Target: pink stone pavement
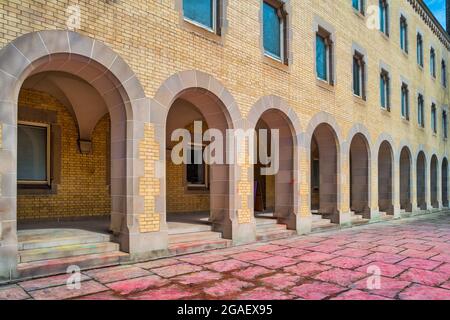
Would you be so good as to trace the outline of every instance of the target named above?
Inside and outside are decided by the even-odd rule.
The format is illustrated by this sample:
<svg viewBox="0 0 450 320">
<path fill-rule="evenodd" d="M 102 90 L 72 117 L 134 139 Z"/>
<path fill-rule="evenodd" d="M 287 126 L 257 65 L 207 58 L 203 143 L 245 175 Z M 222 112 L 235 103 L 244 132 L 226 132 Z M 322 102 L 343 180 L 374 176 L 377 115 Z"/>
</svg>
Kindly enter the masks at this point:
<svg viewBox="0 0 450 320">
<path fill-rule="evenodd" d="M 68 275 L 61 275 L 25 281 L 0 287 L 0 299 L 83 299 L 102 300 L 111 299 L 148 300 L 171 299 L 193 300 L 204 299 L 273 300 L 294 299 L 367 300 L 404 299 L 441 299 L 450 300 L 450 214 L 433 214 L 409 219 L 381 223 L 311 235 L 224 249 L 129 265 L 97 269 L 82 272 L 80 288 L 71 290 L 66 286 Z M 378 280 L 371 272 L 380 273 Z"/>
</svg>

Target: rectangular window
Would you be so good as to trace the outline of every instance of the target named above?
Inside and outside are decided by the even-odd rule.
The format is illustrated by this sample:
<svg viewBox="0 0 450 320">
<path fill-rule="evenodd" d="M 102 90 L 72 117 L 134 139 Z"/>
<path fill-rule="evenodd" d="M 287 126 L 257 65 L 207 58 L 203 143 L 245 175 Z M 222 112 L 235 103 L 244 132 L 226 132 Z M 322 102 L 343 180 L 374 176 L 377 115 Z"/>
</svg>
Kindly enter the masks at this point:
<svg viewBox="0 0 450 320">
<path fill-rule="evenodd" d="M 364 15 L 365 10 L 364 5 L 364 0 L 352 0 L 352 4 L 353 8 L 359 12 L 360 13 Z"/>
<path fill-rule="evenodd" d="M 388 71 L 382 70 L 380 74 L 380 93 L 381 107 L 386 110 L 390 111 L 390 80 Z"/>
<path fill-rule="evenodd" d="M 50 185 L 50 126 L 45 124 L 21 122 L 19 122 L 17 129 L 18 134 L 17 151 L 17 179 L 19 184 L 35 184 Z"/>
<path fill-rule="evenodd" d="M 286 26 L 287 16 L 282 3 L 274 0 L 263 2 L 263 41 L 265 54 L 282 62 L 283 63 L 287 63 L 287 57 L 286 53 L 287 43 Z"/>
<path fill-rule="evenodd" d="M 447 112 L 445 111 L 443 111 L 442 116 L 443 135 L 443 136 L 446 140 L 448 137 L 448 129 L 447 116 Z"/>
<path fill-rule="evenodd" d="M 419 66 L 423 67 L 424 63 L 424 61 L 423 56 L 424 58 L 423 51 L 423 38 L 421 34 L 419 32 L 417 35 L 417 62 Z"/>
<path fill-rule="evenodd" d="M 386 0 L 379 0 L 379 4 L 380 22 L 380 31 L 386 35 L 387 36 L 389 36 L 389 5 Z"/>
<path fill-rule="evenodd" d="M 437 132 L 437 127 L 436 110 L 436 105 L 434 104 L 432 104 L 431 109 L 431 125 L 432 131 L 435 135 Z"/>
<path fill-rule="evenodd" d="M 189 150 L 190 154 L 190 162 L 186 166 L 186 176 L 187 186 L 190 188 L 208 188 L 208 175 L 207 166 L 203 159 L 204 146 L 199 146 L 191 145 Z"/>
<path fill-rule="evenodd" d="M 446 64 L 444 60 L 442 60 L 441 65 L 441 82 L 444 87 L 448 86 L 447 85 L 447 71 Z"/>
<path fill-rule="evenodd" d="M 409 92 L 408 85 L 404 83 L 403 82 L 401 89 L 401 113 L 403 118 L 407 120 L 409 120 Z"/>
<path fill-rule="evenodd" d="M 353 92 L 355 95 L 365 99 L 365 68 L 364 59 L 362 55 L 356 52 L 353 58 Z"/>
<path fill-rule="evenodd" d="M 436 78 L 436 56 L 434 48 L 431 48 L 430 51 L 430 72 L 433 78 Z"/>
<path fill-rule="evenodd" d="M 406 53 L 408 53 L 408 31 L 407 29 L 408 27 L 406 18 L 403 16 L 401 16 L 400 21 L 400 46 L 402 50 Z"/>
<path fill-rule="evenodd" d="M 204 28 L 208 29 L 215 32 L 216 31 L 217 11 L 217 6 L 218 0 L 183 0 L 183 10 L 184 18 L 189 21 Z"/>
<path fill-rule="evenodd" d="M 424 114 L 424 98 L 422 94 L 419 94 L 418 97 L 418 122 L 419 126 L 423 128 L 425 127 Z"/>
<path fill-rule="evenodd" d="M 331 84 L 333 84 L 333 76 L 332 53 L 332 43 L 330 35 L 328 32 L 321 28 L 320 28 L 316 35 L 316 73 L 318 78 Z"/>
</svg>

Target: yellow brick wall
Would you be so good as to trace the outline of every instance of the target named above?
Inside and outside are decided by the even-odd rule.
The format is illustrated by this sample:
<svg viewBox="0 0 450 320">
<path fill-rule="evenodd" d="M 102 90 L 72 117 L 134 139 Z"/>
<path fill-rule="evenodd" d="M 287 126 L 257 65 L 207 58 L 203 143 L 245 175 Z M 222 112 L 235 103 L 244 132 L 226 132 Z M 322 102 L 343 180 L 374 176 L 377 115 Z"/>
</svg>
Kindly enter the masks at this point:
<svg viewBox="0 0 450 320">
<path fill-rule="evenodd" d="M 107 151 L 110 131 L 109 116 L 104 116 L 97 125 L 92 136 L 92 154 L 84 155 L 79 152 L 78 143 L 78 133 L 75 121 L 65 107 L 57 100 L 46 93 L 32 90 L 22 89 L 19 98 L 19 109 L 23 106 L 44 110 L 57 111 L 57 123 L 61 128 L 61 182 L 57 187 L 57 193 L 45 195 L 17 195 L 17 214 L 19 220 L 41 218 L 59 218 L 89 216 L 98 216 L 109 215 L 111 211 L 111 201 L 110 197 L 107 165 L 109 161 Z"/>
</svg>

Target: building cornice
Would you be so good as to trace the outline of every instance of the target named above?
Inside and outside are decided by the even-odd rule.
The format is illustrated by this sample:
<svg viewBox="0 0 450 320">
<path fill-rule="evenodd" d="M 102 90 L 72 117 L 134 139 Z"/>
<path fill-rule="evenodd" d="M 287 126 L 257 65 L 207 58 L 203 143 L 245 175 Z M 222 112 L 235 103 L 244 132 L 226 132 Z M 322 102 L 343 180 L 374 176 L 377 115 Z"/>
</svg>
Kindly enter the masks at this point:
<svg viewBox="0 0 450 320">
<path fill-rule="evenodd" d="M 450 36 L 442 26 L 437 20 L 430 10 L 426 5 L 423 0 L 407 0 L 413 8 L 419 15 L 425 23 L 438 38 L 442 42 L 446 48 L 450 51 Z"/>
</svg>

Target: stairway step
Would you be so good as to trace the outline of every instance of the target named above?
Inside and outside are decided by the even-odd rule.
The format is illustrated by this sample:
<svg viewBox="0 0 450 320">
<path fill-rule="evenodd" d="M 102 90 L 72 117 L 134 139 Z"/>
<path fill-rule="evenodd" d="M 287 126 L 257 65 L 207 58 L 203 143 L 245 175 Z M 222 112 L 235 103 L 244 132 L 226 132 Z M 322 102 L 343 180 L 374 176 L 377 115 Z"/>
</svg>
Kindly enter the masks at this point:
<svg viewBox="0 0 450 320">
<path fill-rule="evenodd" d="M 256 228 L 257 231 L 266 232 L 282 230 L 287 230 L 287 226 L 283 224 L 270 224 L 268 225 L 257 225 Z"/>
<path fill-rule="evenodd" d="M 58 259 L 54 259 L 22 263 L 18 265 L 18 276 L 21 278 L 25 278 L 52 275 L 62 273 L 66 273 L 69 266 L 76 265 L 82 270 L 111 266 L 119 265 L 121 261 L 126 261 L 129 255 L 126 253 L 116 251 L 114 252 L 96 254 L 84 255 L 73 257 Z"/>
<path fill-rule="evenodd" d="M 95 254 L 107 253 L 117 251 L 119 250 L 119 244 L 111 242 L 103 242 L 101 243 L 92 243 L 71 245 L 48 248 L 42 248 L 26 250 L 19 251 L 18 258 L 19 256 L 19 263 L 38 261 L 53 259 L 67 258 L 70 257 L 86 255 Z"/>
<path fill-rule="evenodd" d="M 278 224 L 278 222 L 276 218 L 260 218 L 256 217 L 256 225 L 274 225 Z"/>
<path fill-rule="evenodd" d="M 222 234 L 218 232 L 206 231 L 202 232 L 195 232 L 191 233 L 175 234 L 169 235 L 169 244 L 186 243 L 190 243 L 198 241 L 209 241 L 221 239 Z"/>
<path fill-rule="evenodd" d="M 44 239 L 40 237 L 26 237 L 24 241 L 19 239 L 18 250 L 26 250 L 37 249 L 50 248 L 62 246 L 76 245 L 89 244 L 108 242 L 112 240 L 112 236 L 107 234 L 97 234 L 93 233 L 84 235 L 76 236 L 50 238 Z"/>
<path fill-rule="evenodd" d="M 183 243 L 174 243 L 169 245 L 169 254 L 173 256 L 191 253 L 195 253 L 215 249 L 220 249 L 227 248 L 232 246 L 232 241 L 225 239 L 218 239 L 214 240 L 209 240 L 195 241 Z"/>
<path fill-rule="evenodd" d="M 268 241 L 282 239 L 291 237 L 297 234 L 296 233 L 296 232 L 292 230 L 284 230 L 268 231 L 268 232 L 257 230 L 257 232 L 256 237 L 257 241 Z"/>
</svg>

